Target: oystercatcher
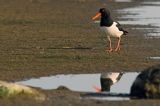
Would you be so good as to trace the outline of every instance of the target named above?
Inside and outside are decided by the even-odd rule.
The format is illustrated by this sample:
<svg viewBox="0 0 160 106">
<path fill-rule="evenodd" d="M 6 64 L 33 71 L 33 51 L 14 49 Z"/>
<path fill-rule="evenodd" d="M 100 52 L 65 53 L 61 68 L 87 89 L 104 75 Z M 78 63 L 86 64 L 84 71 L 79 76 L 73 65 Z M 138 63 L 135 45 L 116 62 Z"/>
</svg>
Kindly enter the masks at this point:
<svg viewBox="0 0 160 106">
<path fill-rule="evenodd" d="M 124 30 L 118 22 L 113 21 L 112 16 L 111 18 L 110 11 L 108 9 L 104 8 L 100 8 L 99 12 L 93 17 L 92 16 L 92 20 L 94 20 L 101 16 L 100 25 L 101 29 L 105 32 L 109 41 L 109 49 L 106 51 L 111 52 L 113 51 L 112 47 L 111 38 L 109 37 L 114 37 L 118 38 L 117 47 L 116 45 L 115 51 L 119 51 L 120 49 L 120 45 L 121 37 L 122 35 L 126 35 L 128 32 Z"/>
<path fill-rule="evenodd" d="M 101 84 L 101 91 L 110 91 L 110 87 L 114 84 L 120 80 L 123 74 L 123 72 L 117 73 L 119 72 L 115 73 L 109 72 L 111 73 L 105 73 L 101 74 L 100 80 Z"/>
<path fill-rule="evenodd" d="M 123 75 L 125 73 L 121 72 L 110 72 L 106 73 L 102 73 L 100 77 L 100 80 L 101 88 L 97 87 L 98 86 L 93 86 L 94 89 L 98 92 L 109 92 L 112 85 L 119 81 Z"/>
</svg>

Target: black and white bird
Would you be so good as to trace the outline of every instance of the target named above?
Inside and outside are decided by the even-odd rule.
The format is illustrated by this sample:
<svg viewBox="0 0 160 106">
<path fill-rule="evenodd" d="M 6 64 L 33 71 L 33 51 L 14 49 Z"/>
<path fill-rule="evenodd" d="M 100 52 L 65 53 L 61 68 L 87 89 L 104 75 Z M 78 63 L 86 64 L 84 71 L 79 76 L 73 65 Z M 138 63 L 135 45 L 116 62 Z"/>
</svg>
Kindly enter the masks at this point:
<svg viewBox="0 0 160 106">
<path fill-rule="evenodd" d="M 101 74 L 100 80 L 101 86 L 101 92 L 106 91 L 110 91 L 110 87 L 114 84 L 120 80 L 123 75 L 123 72 L 107 72 L 109 73 L 105 73 Z"/>
<path fill-rule="evenodd" d="M 124 30 L 118 22 L 113 21 L 112 16 L 111 18 L 110 11 L 108 9 L 104 8 L 100 8 L 99 12 L 91 19 L 94 20 L 101 16 L 100 25 L 101 29 L 105 32 L 109 41 L 109 49 L 107 49 L 108 52 L 112 52 L 113 51 L 111 39 L 110 37 L 114 37 L 118 38 L 117 47 L 116 45 L 115 51 L 119 51 L 120 49 L 120 45 L 121 37 L 122 35 L 126 35 L 128 32 Z"/>
<path fill-rule="evenodd" d="M 102 88 L 95 86 L 92 87 L 97 91 L 95 92 L 109 92 L 112 85 L 113 85 L 119 81 L 122 77 L 124 73 L 122 72 L 108 72 L 106 73 L 102 73 L 100 77 L 100 81 L 101 87 Z"/>
</svg>

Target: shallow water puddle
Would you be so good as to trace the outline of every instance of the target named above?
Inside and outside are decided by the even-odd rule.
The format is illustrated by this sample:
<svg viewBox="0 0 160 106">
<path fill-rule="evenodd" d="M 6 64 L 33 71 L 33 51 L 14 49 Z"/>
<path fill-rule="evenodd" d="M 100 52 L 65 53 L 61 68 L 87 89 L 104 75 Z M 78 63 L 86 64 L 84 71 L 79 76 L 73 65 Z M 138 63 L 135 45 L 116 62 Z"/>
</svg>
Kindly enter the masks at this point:
<svg viewBox="0 0 160 106">
<path fill-rule="evenodd" d="M 147 1 L 149 2 L 145 2 L 142 4 L 148 4 L 151 5 L 149 4 L 156 5 L 160 5 L 160 2 L 151 2 Z"/>
<path fill-rule="evenodd" d="M 120 10 L 117 11 L 125 15 L 119 18 L 124 20 L 125 21 L 121 21 L 119 22 L 123 24 L 138 25 L 148 25 L 156 27 L 157 28 L 153 28 L 149 31 L 151 31 L 151 33 L 146 35 L 149 36 L 160 36 L 160 15 L 158 11 L 160 10 L 160 2 L 141 2 L 143 3 L 139 6 L 132 8 L 128 8 Z"/>
<path fill-rule="evenodd" d="M 100 81 L 100 76 L 101 74 L 97 73 L 99 74 L 76 74 L 62 75 L 50 76 L 46 77 L 34 78 L 27 80 L 16 82 L 18 83 L 34 87 L 38 87 L 44 89 L 55 89 L 59 87 L 60 86 L 64 86 L 70 89 L 71 90 L 75 91 L 90 92 L 96 92 L 95 86 L 101 88 Z M 139 74 L 136 72 L 129 72 L 125 73 L 124 73 L 121 78 L 118 82 L 111 86 L 111 91 L 109 92 L 118 93 L 128 93 L 130 92 L 130 88 L 133 82 L 137 76 Z"/>
<path fill-rule="evenodd" d="M 160 62 L 160 57 L 156 56 L 158 57 L 148 57 L 148 59 L 153 60 L 159 60 Z"/>
<path fill-rule="evenodd" d="M 114 0 L 117 2 L 131 2 L 133 0 Z"/>
</svg>

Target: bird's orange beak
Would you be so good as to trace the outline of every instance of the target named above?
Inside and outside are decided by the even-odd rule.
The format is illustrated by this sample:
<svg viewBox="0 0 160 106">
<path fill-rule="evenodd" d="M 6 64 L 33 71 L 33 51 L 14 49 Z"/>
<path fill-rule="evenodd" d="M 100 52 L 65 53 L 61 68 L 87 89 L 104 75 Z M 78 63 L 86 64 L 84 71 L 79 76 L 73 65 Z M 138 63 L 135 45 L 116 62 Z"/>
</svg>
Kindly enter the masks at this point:
<svg viewBox="0 0 160 106">
<path fill-rule="evenodd" d="M 97 92 L 101 92 L 101 88 L 97 86 L 93 85 L 93 87 L 96 91 Z"/>
<path fill-rule="evenodd" d="M 101 14 L 99 11 L 93 18 L 92 16 L 92 20 L 94 20 L 98 18 L 98 17 L 102 15 Z"/>
</svg>

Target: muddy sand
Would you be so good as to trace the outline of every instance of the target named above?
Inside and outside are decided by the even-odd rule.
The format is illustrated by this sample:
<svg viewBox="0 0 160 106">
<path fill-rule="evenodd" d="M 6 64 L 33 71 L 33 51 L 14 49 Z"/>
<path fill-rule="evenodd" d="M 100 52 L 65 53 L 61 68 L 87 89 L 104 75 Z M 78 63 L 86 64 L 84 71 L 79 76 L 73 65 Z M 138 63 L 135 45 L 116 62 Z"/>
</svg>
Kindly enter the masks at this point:
<svg viewBox="0 0 160 106">
<path fill-rule="evenodd" d="M 147 30 L 136 29 L 136 27 L 144 28 L 149 27 L 153 28 L 153 26 L 139 25 L 123 25 L 125 29 L 129 31 L 128 35 L 122 37 L 121 47 L 121 51 L 117 53 L 108 53 L 105 51 L 107 44 L 106 36 L 99 30 L 99 26 L 92 21 L 91 18 L 97 11 L 101 7 L 108 7 L 111 11 L 114 19 L 119 21 L 119 17 L 123 15 L 115 11 L 124 8 L 137 6 L 143 1 L 134 0 L 131 2 L 115 2 L 111 0 L 13 0 L 0 0 L 0 55 L 1 53 L 0 60 L 0 79 L 6 81 L 17 81 L 29 78 L 53 75 L 62 74 L 94 73 L 98 73 L 111 71 L 115 72 L 126 71 L 141 71 L 145 68 L 159 63 L 159 61 L 150 60 L 148 57 L 160 55 L 160 44 L 159 46 L 160 39 L 154 38 L 149 39 L 144 36 Z M 143 105 L 148 106 L 152 105 L 157 106 L 160 104 L 160 100 L 142 100 L 116 101 L 109 101 L 91 100 L 79 99 L 82 93 L 78 92 L 73 92 L 64 88 L 57 90 L 41 90 L 37 88 L 46 95 L 48 99 L 44 101 L 37 101 L 32 99 L 31 97 L 19 96 L 7 99 L 4 98 L 0 99 L 0 105 L 4 106 L 13 105 L 34 106 L 69 105 L 121 105 L 127 106 L 132 105 L 139 106 Z"/>
</svg>

